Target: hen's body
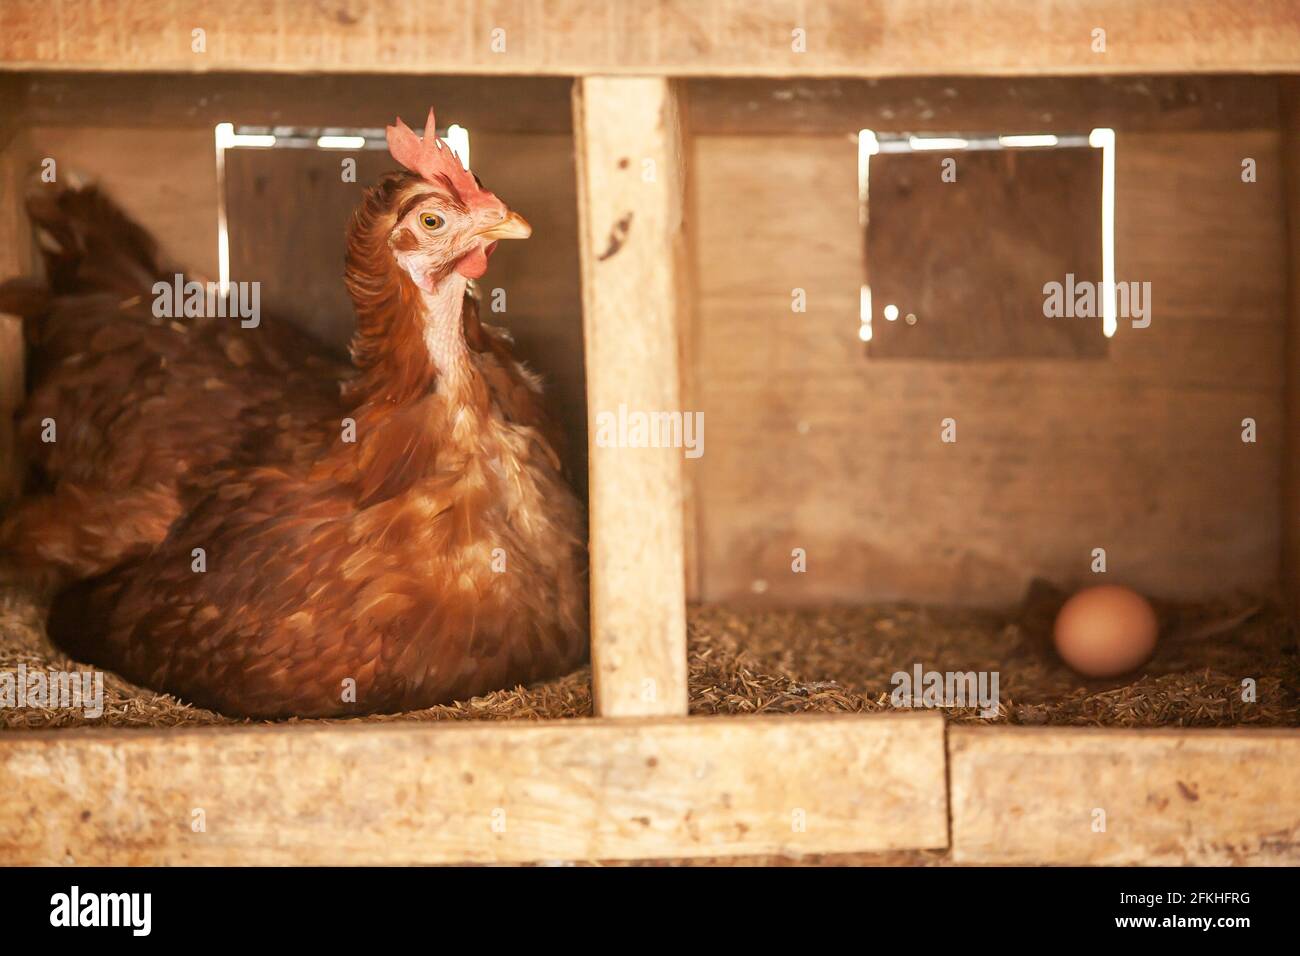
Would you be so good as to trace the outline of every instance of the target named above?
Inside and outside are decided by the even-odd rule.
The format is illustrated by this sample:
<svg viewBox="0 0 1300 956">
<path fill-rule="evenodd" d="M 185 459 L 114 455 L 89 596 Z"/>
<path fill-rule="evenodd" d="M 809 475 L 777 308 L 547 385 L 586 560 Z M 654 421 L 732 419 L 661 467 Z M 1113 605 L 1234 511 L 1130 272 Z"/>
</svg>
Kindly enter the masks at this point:
<svg viewBox="0 0 1300 956">
<path fill-rule="evenodd" d="M 0 531 L 0 549 L 80 583 L 61 597 L 51 623 L 82 657 L 148 685 L 233 715 L 314 716 L 412 709 L 558 673 L 577 665 L 586 651 L 582 516 L 544 431 L 536 382 L 511 358 L 505 336 L 481 327 L 454 275 L 434 297 L 418 289 L 396 266 L 389 251 L 395 204 L 412 188 L 412 177 L 398 173 L 370 192 L 350 234 L 348 280 L 358 311 L 355 376 L 339 395 L 339 369 L 300 338 L 264 319 L 259 329 L 241 329 L 236 319 L 215 319 L 194 327 L 152 319 L 147 302 L 123 310 L 118 289 L 107 299 L 68 298 L 59 287 L 32 321 L 32 398 L 22 417 L 22 435 L 50 482 L 50 494 L 23 504 Z M 35 439 L 42 418 L 56 419 L 59 441 L 45 448 Z M 457 332 L 435 342 L 431 332 L 445 313 Z"/>
<path fill-rule="evenodd" d="M 0 310 L 23 314 L 30 392 L 16 419 L 18 441 L 31 468 L 37 496 L 22 501 L 0 527 L 0 548 L 27 571 L 60 583 L 91 577 L 143 556 L 162 541 L 171 523 L 205 495 L 224 467 L 310 455 L 313 432 L 339 409 L 339 377 L 350 371 L 282 322 L 247 331 L 228 319 L 155 319 L 151 310 L 153 282 L 171 280 L 176 270 L 160 266 L 153 241 L 94 189 L 68 191 L 29 205 L 46 256 L 46 283 L 17 279 L 0 287 Z"/>
</svg>

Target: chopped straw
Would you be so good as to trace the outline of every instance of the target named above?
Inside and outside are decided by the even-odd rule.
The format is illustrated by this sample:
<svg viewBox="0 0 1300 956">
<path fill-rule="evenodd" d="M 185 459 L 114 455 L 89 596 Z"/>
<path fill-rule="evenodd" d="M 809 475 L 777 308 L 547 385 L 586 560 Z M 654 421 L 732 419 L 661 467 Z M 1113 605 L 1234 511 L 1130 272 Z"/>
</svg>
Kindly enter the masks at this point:
<svg viewBox="0 0 1300 956">
<path fill-rule="evenodd" d="M 705 605 L 689 611 L 690 713 L 704 715 L 890 711 L 893 674 L 920 665 L 925 671 L 998 672 L 1000 705 L 996 716 L 984 717 L 977 706 L 945 708 L 948 719 L 958 722 L 1131 727 L 1300 726 L 1300 665 L 1293 629 L 1277 605 L 1244 600 L 1211 604 L 1159 605 L 1163 635 L 1155 657 L 1135 674 L 1112 681 L 1088 681 L 1073 673 L 1052 653 L 1048 639 L 1053 595 L 1010 612 L 925 607 L 902 604 L 796 610 Z M 0 708 L 0 728 L 18 730 L 69 726 L 162 727 L 237 723 L 229 719 L 105 674 L 103 716 L 88 720 L 81 710 Z M 554 719 L 593 715 L 589 668 L 557 679 L 414 712 L 354 719 L 374 721 Z M 0 670 L 76 670 L 76 664 L 48 643 L 42 628 L 43 606 L 28 594 L 11 588 L 0 592 Z M 1243 680 L 1255 681 L 1255 701 L 1243 700 Z"/>
</svg>

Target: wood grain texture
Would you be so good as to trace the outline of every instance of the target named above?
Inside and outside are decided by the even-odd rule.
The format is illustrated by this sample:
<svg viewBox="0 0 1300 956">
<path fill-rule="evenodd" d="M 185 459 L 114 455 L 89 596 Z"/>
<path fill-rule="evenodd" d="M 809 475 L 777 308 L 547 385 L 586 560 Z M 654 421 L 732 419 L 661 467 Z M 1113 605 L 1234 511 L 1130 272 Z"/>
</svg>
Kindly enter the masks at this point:
<svg viewBox="0 0 1300 956">
<path fill-rule="evenodd" d="M 689 80 L 691 131 L 702 134 L 852 134 L 861 129 L 945 132 L 962 129 L 1003 133 L 1086 132 L 1095 127 L 1109 127 L 1123 132 L 1276 128 L 1278 121 L 1278 78 L 1265 76 L 1176 75 L 1040 77 L 1013 79 L 1002 77 L 945 77 L 906 77 L 810 79 L 795 77 L 769 78 L 701 78 Z"/>
<path fill-rule="evenodd" d="M 1187 0 L 1174 4 L 1135 4 L 1127 0 L 993 0 L 962 6 L 942 0 L 834 0 L 797 6 L 785 0 L 716 0 L 710 3 L 565 0 L 478 3 L 473 0 L 377 0 L 341 8 L 304 6 L 296 0 L 239 0 L 216 7 L 201 0 L 138 0 L 132 3 L 56 4 L 40 0 L 11 0 L 0 7 L 0 61 L 9 69 L 345 71 L 409 73 L 752 75 L 992 75 L 1160 72 L 1283 72 L 1300 68 L 1300 22 L 1293 0 L 1260 0 L 1228 6 L 1214 0 Z M 1093 52 L 1092 30 L 1107 30 L 1107 52 Z M 206 30 L 206 50 L 192 52 L 192 30 Z M 796 53 L 793 32 L 806 31 L 805 51 Z M 504 30 L 505 48 L 493 44 L 494 30 Z"/>
<path fill-rule="evenodd" d="M 1102 275 L 1102 151 L 1083 148 L 887 153 L 872 157 L 869 164 L 869 219 L 865 231 L 864 280 L 870 287 L 873 301 L 873 336 L 866 349 L 871 359 L 896 358 L 963 360 L 1063 358 L 1105 358 L 1107 345 L 1101 317 L 1044 322 L 1042 287 L 1048 281 L 1064 281 L 1068 272 L 1080 282 L 1099 282 Z M 894 305 L 900 316 L 889 322 L 882 313 L 887 304 Z M 953 175 L 944 180 L 945 163 Z"/>
<path fill-rule="evenodd" d="M 952 856 L 957 863 L 1061 865 L 1295 865 L 1300 859 L 1300 730 L 1165 730 L 952 727 L 948 730 L 952 816 Z M 1105 811 L 1105 832 L 1094 832 L 1095 810 Z"/>
<path fill-rule="evenodd" d="M 5 278 L 27 273 L 34 261 L 30 231 L 27 225 L 23 198 L 34 173 L 39 171 L 39 166 L 35 165 L 26 144 L 28 132 L 19 128 L 6 128 L 8 124 L 0 124 L 0 138 L 5 142 L 0 148 L 0 276 Z"/>
<path fill-rule="evenodd" d="M 13 416 L 24 395 L 24 362 L 25 354 L 21 317 L 0 312 L 0 505 L 4 505 L 20 493 L 22 481 L 22 467 L 19 460 L 16 431 Z"/>
<path fill-rule="evenodd" d="M 1288 310 L 1285 354 L 1287 435 L 1282 472 L 1282 589 L 1295 618 L 1300 621 L 1300 286 L 1300 78 L 1288 77 L 1283 80 L 1283 98 L 1282 156 L 1284 165 L 1287 241 Z"/>
<path fill-rule="evenodd" d="M 575 86 L 575 128 L 578 140 L 579 213 L 589 420 L 593 686 L 598 714 L 608 717 L 687 713 L 684 543 L 683 448 L 600 447 L 596 430 L 601 415 L 618 416 L 621 405 L 631 412 L 683 412 L 679 366 L 682 313 L 682 145 L 675 86 L 662 78 L 587 78 Z"/>
<path fill-rule="evenodd" d="M 13 113 L 5 115 L 5 108 L 14 102 L 12 85 L 4 84 L 0 86 L 0 280 L 28 273 L 32 265 L 31 242 L 26 224 L 22 199 L 27 170 L 21 156 L 25 134 L 15 126 Z M 13 414 L 24 396 L 24 370 L 25 354 L 21 319 L 17 316 L 0 313 L 0 505 L 16 496 L 20 489 L 22 468 L 18 458 Z"/>
<path fill-rule="evenodd" d="M 219 203 L 216 172 L 214 131 L 211 126 L 174 128 L 92 125 L 83 127 L 39 126 L 27 128 L 14 144 L 17 159 L 26 171 L 39 171 L 41 160 L 48 157 L 56 160 L 58 179 L 52 184 L 35 183 L 32 188 L 58 189 L 75 181 L 100 184 L 141 225 L 158 239 L 168 259 L 215 281 L 218 274 L 216 222 Z M 29 229 L 25 213 L 20 213 L 24 230 Z M 160 163 L 165 163 L 165 175 L 160 174 Z"/>
<path fill-rule="evenodd" d="M 791 854 L 941 847 L 948 841 L 942 715 L 921 714 L 486 723 L 435 727 L 393 724 L 118 732 L 74 731 L 16 733 L 0 736 L 0 773 L 6 782 L 6 799 L 0 805 L 0 863 L 106 865 L 205 864 L 385 864 L 675 857 L 768 853 Z M 202 810 L 205 830 L 194 832 L 197 811 Z"/>
<path fill-rule="evenodd" d="M 694 136 L 693 149 L 698 238 L 697 393 L 708 423 L 707 453 L 697 464 L 703 599 L 806 603 L 900 599 L 990 605 L 1014 603 L 1035 574 L 1071 585 L 1090 581 L 1090 550 L 1105 546 L 1112 579 L 1170 597 L 1199 598 L 1240 588 L 1269 591 L 1278 579 L 1284 381 L 1285 242 L 1277 131 L 1134 134 L 1118 138 L 1117 278 L 1152 282 L 1153 324 L 1141 330 L 1122 322 L 1104 361 L 872 362 L 857 339 L 862 261 L 854 143 L 845 136 Z M 940 443 L 940 422 L 949 416 L 958 422 L 957 444 Z M 1260 425 L 1257 444 L 1241 443 L 1241 421 L 1250 416 Z M 1259 182 L 1241 182 L 1241 161 L 1258 158 Z M 791 550 L 807 549 L 807 573 L 791 573 Z M 795 287 L 807 291 L 808 312 L 790 311 Z"/>
<path fill-rule="evenodd" d="M 571 131 L 571 81 L 563 77 L 405 76 L 358 74 L 335 75 L 139 73 L 32 72 L 0 75 L 20 98 L 25 123 L 38 126 L 122 126 L 145 127 L 213 126 L 220 121 L 255 126 L 346 127 L 381 128 L 398 115 L 419 127 L 431 103 L 436 107 L 440 125 L 460 124 L 474 133 L 567 133 Z"/>
<path fill-rule="evenodd" d="M 681 192 L 682 198 L 683 233 L 679 241 L 674 243 L 676 278 L 678 297 L 678 358 L 682 408 L 694 410 L 698 408 L 697 391 L 698 371 L 696 365 L 698 354 L 696 317 L 696 270 L 699 259 L 697 226 L 694 217 L 686 217 L 686 210 L 694 207 L 696 185 L 692 165 L 684 159 L 690 152 L 684 141 L 681 150 L 683 155 Z M 701 591 L 700 548 L 701 526 L 695 469 L 699 459 L 683 459 L 683 499 L 685 596 L 688 602 L 699 602 Z M 678 106 L 683 139 L 688 138 L 691 126 L 689 97 L 680 94 L 684 86 L 678 83 Z"/>
<path fill-rule="evenodd" d="M 475 171 L 486 185 L 529 221 L 534 233 L 528 241 L 501 243 L 493 255 L 489 271 L 479 284 L 484 296 L 483 321 L 508 328 L 518 345 L 515 354 L 543 379 L 548 411 L 560 421 L 567 444 L 561 455 L 580 498 L 585 500 L 588 477 L 587 444 L 587 415 L 574 142 L 570 134 L 520 133 L 487 131 L 471 132 Z M 505 306 L 502 312 L 493 311 L 494 300 Z M 503 291 L 504 299 L 493 299 L 498 289 Z"/>
</svg>

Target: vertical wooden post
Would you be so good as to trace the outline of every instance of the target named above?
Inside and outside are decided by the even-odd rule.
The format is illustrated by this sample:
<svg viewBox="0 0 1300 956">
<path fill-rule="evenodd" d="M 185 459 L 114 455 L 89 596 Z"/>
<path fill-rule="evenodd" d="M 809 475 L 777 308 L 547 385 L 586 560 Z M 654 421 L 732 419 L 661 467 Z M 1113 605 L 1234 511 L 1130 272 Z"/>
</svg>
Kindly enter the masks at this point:
<svg viewBox="0 0 1300 956">
<path fill-rule="evenodd" d="M 1285 370 L 1286 392 L 1283 421 L 1285 425 L 1282 476 L 1282 556 L 1281 567 L 1282 589 L 1294 617 L 1300 620 L 1300 430 L 1300 345 L 1300 78 L 1286 77 L 1281 80 L 1282 147 L 1285 205 L 1284 214 L 1287 222 L 1288 304 Z"/>
<path fill-rule="evenodd" d="M 687 708 L 683 506 L 683 448 L 627 447 L 617 423 L 638 412 L 686 412 L 681 403 L 679 339 L 685 300 L 682 277 L 683 152 L 677 88 L 665 78 L 589 77 L 575 81 L 574 98 L 590 445 L 591 595 L 593 681 L 597 714 L 608 717 L 686 714 Z"/>
</svg>

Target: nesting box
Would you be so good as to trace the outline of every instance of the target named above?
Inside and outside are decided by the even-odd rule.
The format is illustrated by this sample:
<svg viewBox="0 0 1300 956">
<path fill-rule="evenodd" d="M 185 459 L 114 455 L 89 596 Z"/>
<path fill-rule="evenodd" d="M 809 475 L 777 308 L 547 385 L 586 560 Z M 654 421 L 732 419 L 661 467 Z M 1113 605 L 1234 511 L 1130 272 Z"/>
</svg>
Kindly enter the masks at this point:
<svg viewBox="0 0 1300 956">
<path fill-rule="evenodd" d="M 37 261 L 19 200 L 43 165 L 97 180 L 187 268 L 214 277 L 249 265 L 310 280 L 268 286 L 312 333 L 342 343 L 348 323 L 338 277 L 343 217 L 385 155 L 365 152 L 366 131 L 428 108 L 467 132 L 476 173 L 534 225 L 534 239 L 497 255 L 484 283 L 509 303 L 500 316 L 547 382 L 571 442 L 569 464 L 587 495 L 591 538 L 591 717 L 546 720 L 545 694 L 477 710 L 507 720 L 8 730 L 0 755 L 14 798 L 0 808 L 0 858 L 18 862 L 434 862 L 901 853 L 978 863 L 1296 862 L 1300 835 L 1295 627 L 1300 567 L 1300 31 L 1287 2 L 1257 4 L 1248 23 L 1201 1 L 1157 12 L 1102 0 L 1051 6 L 1008 0 L 957 12 L 940 3 L 834 4 L 798 16 L 777 2 L 689 10 L 663 2 L 588 16 L 582 3 L 475 8 L 461 37 L 415 3 L 338 19 L 266 18 L 239 3 L 217 14 L 192 4 L 134 3 L 130 17 L 44 22 L 35 3 L 0 10 L 0 275 L 28 273 Z M 1053 611 L 1069 588 L 1119 581 L 1156 599 L 1165 634 L 1150 668 L 1105 684 L 1073 677 L 1046 646 Z M 1002 695 L 961 706 L 898 689 L 932 672 L 1000 676 Z M 21 337 L 12 319 L 0 327 L 0 442 L 23 395 Z M 36 668 L 46 652 L 35 637 L 4 660 Z M 341 186 L 337 168 L 351 155 L 360 174 Z M 334 152 L 319 137 L 361 139 Z M 402 13 L 402 31 L 373 29 Z"/>
</svg>

